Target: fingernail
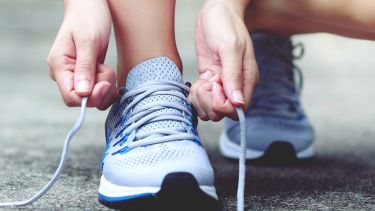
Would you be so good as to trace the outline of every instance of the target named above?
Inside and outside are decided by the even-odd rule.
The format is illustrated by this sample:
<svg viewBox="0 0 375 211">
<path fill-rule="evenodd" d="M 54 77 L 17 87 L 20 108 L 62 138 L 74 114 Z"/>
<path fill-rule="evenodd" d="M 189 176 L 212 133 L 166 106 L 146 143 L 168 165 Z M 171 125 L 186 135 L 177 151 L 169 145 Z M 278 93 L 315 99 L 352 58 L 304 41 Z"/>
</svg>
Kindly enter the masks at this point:
<svg viewBox="0 0 375 211">
<path fill-rule="evenodd" d="M 212 74 L 210 71 L 207 71 L 201 75 L 201 78 L 207 80 L 211 78 Z"/>
<path fill-rule="evenodd" d="M 77 87 L 76 91 L 79 92 L 89 92 L 90 90 L 90 84 L 88 80 L 80 80 L 77 85 Z"/>
<path fill-rule="evenodd" d="M 216 83 L 212 83 L 212 85 L 213 95 L 216 96 L 218 92 L 218 88 Z"/>
<path fill-rule="evenodd" d="M 244 99 L 241 91 L 239 90 L 233 90 L 232 93 L 233 100 L 239 103 L 244 104 Z"/>
</svg>

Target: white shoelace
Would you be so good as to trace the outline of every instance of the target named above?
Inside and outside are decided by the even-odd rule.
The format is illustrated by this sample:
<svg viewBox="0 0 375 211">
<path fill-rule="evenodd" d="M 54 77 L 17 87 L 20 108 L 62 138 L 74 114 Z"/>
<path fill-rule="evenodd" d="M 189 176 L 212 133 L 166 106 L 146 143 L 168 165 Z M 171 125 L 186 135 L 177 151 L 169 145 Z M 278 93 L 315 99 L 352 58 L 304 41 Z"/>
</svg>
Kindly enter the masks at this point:
<svg viewBox="0 0 375 211">
<path fill-rule="evenodd" d="M 171 81 L 154 81 L 133 90 L 125 92 L 119 101 L 123 102 L 132 99 L 132 100 L 121 113 L 123 117 L 127 117 L 125 120 L 121 119 L 118 121 L 122 123 L 117 126 L 123 127 L 112 141 L 115 152 L 113 153 L 120 153 L 137 147 L 179 140 L 189 140 L 194 141 L 196 137 L 192 130 L 193 126 L 191 122 L 187 118 L 188 116 L 192 116 L 192 112 L 181 104 L 184 103 L 185 104 L 188 100 L 186 96 L 181 92 L 189 92 L 189 87 L 177 82 Z M 180 128 L 157 128 L 150 131 L 139 132 L 140 128 L 150 123 L 165 120 L 173 120 L 182 123 Z M 160 101 L 155 101 L 142 106 L 136 107 L 143 99 L 160 95 L 166 95 L 181 99 L 181 103 L 175 103 Z M 164 112 L 162 116 L 157 112 L 164 109 L 173 109 L 172 111 Z"/>
<path fill-rule="evenodd" d="M 85 118 L 87 103 L 87 99 L 86 97 L 82 99 L 81 107 L 81 111 L 78 119 L 73 127 L 69 132 L 65 140 L 62 152 L 61 159 L 57 168 L 53 176 L 50 180 L 42 189 L 29 199 L 21 201 L 9 202 L 4 202 L 0 203 L 0 208 L 11 207 L 16 207 L 25 206 L 33 203 L 43 196 L 55 183 L 58 179 L 64 167 L 67 157 L 70 144 L 73 138 L 79 130 L 83 124 Z M 236 111 L 239 117 L 241 133 L 241 152 L 239 156 L 239 175 L 238 179 L 237 200 L 237 211 L 244 211 L 244 196 L 245 188 L 246 166 L 246 122 L 244 113 L 242 109 L 236 106 Z"/>
<path fill-rule="evenodd" d="M 246 122 L 245 115 L 243 109 L 239 107 L 236 107 L 236 111 L 238 115 L 240 124 L 240 149 L 241 149 L 239 157 L 239 173 L 238 178 L 237 199 L 237 211 L 243 211 L 244 209 L 244 202 L 245 188 L 246 168 L 246 148 L 247 150 L 246 143 L 247 135 Z"/>
<path fill-rule="evenodd" d="M 70 144 L 71 141 L 75 135 L 79 130 L 81 127 L 83 123 L 85 118 L 87 101 L 87 97 L 86 97 L 82 99 L 81 107 L 81 111 L 78 119 L 73 127 L 68 134 L 65 140 L 60 162 L 53 176 L 50 180 L 42 189 L 29 199 L 21 201 L 10 202 L 6 202 L 0 203 L 0 208 L 11 207 L 16 207 L 25 206 L 33 203 L 36 201 L 46 193 L 54 184 L 58 179 L 63 169 L 67 157 Z"/>
</svg>

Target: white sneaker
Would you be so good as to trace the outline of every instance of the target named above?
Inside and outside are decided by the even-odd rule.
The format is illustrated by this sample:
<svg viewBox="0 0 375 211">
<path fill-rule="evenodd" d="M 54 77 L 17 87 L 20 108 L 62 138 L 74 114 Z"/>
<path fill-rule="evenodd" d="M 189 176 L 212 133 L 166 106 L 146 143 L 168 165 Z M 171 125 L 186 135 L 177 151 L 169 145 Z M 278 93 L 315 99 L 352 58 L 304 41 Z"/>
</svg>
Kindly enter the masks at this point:
<svg viewBox="0 0 375 211">
<path fill-rule="evenodd" d="M 152 210 L 217 210 L 217 197 L 214 185 L 214 173 L 204 148 L 200 141 L 196 128 L 196 117 L 192 116 L 192 105 L 187 101 L 188 89 L 183 83 L 181 74 L 175 64 L 165 57 L 161 57 L 148 60 L 134 67 L 130 72 L 127 79 L 126 88 L 122 89 L 119 99 L 113 105 L 109 113 L 106 124 L 107 146 L 102 161 L 102 174 L 99 190 L 99 201 L 106 206 L 119 209 Z"/>
</svg>

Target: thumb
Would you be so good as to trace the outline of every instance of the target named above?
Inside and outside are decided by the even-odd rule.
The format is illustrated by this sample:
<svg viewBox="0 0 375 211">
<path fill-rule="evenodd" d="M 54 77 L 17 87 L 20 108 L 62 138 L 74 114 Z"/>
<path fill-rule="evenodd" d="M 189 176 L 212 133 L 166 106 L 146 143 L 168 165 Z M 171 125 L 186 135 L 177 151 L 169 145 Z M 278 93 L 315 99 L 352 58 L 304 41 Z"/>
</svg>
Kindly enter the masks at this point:
<svg viewBox="0 0 375 211">
<path fill-rule="evenodd" d="M 221 54 L 222 70 L 222 80 L 224 91 L 226 96 L 233 105 L 237 106 L 241 106 L 244 104 L 243 87 L 243 79 L 242 60 L 243 54 L 237 48 L 232 50 L 226 50 Z"/>
<path fill-rule="evenodd" d="M 78 95 L 83 96 L 89 96 L 95 83 L 95 77 L 97 58 L 97 49 L 95 46 L 95 42 L 77 42 L 76 47 L 77 54 L 77 58 L 74 73 L 74 88 Z"/>
</svg>

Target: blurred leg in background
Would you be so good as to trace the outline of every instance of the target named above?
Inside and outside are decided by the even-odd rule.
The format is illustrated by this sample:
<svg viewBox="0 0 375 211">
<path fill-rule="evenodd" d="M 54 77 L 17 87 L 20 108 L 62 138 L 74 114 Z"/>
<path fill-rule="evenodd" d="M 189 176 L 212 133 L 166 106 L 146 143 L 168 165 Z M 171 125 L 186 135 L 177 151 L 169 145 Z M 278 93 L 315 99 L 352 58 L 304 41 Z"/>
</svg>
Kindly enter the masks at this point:
<svg viewBox="0 0 375 211">
<path fill-rule="evenodd" d="M 263 31 L 256 31 L 249 34 L 252 40 L 260 77 L 256 84 L 250 106 L 246 113 L 247 129 L 247 159 L 260 159 L 269 163 L 277 162 L 288 163 L 300 159 L 307 159 L 314 156 L 313 144 L 314 138 L 314 131 L 300 103 L 300 95 L 302 87 L 302 75 L 301 70 L 294 66 L 293 62 L 295 58 L 293 54 L 294 45 L 288 36 L 283 36 Z M 222 132 L 219 143 L 221 153 L 226 157 L 234 159 L 238 158 L 240 151 L 240 124 L 236 121 L 226 118 L 224 131 Z"/>
<path fill-rule="evenodd" d="M 293 63 L 294 56 L 292 52 L 294 47 L 289 37 L 295 34 L 326 32 L 361 39 L 375 39 L 375 15 L 374 11 L 375 2 L 370 0 L 346 0 L 338 1 L 316 0 L 297 1 L 283 0 L 251 0 L 245 15 L 245 21 L 252 38 L 256 57 L 260 73 L 260 79 L 256 86 L 251 105 L 247 113 L 248 131 L 248 150 L 247 155 L 248 159 L 253 159 L 263 157 L 278 161 L 296 157 L 301 159 L 313 157 L 314 153 L 313 148 L 314 132 L 301 106 L 300 99 L 300 93 L 302 86 L 302 75 L 300 69 L 296 68 Z M 239 124 L 227 118 L 225 129 L 220 138 L 220 148 L 223 155 L 227 157 L 236 158 L 239 152 Z"/>
<path fill-rule="evenodd" d="M 281 35 L 288 36 L 295 34 L 322 32 L 326 32 L 355 38 L 366 39 L 375 39 L 375 13 L 373 12 L 375 7 L 375 2 L 371 0 L 343 0 L 339 1 L 317 0 L 295 1 L 281 0 L 277 1 L 269 0 L 253 0 L 248 7 L 246 14 L 246 21 L 249 31 L 260 30 L 264 30 Z"/>
</svg>

